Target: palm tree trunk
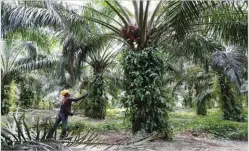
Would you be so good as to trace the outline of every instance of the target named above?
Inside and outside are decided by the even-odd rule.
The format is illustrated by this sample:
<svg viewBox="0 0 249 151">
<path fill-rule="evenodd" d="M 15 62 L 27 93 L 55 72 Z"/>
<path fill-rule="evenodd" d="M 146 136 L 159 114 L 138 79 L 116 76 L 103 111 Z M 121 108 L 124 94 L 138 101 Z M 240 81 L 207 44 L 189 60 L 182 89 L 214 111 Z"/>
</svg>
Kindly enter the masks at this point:
<svg viewBox="0 0 249 151">
<path fill-rule="evenodd" d="M 104 97 L 104 83 L 102 75 L 100 74 L 101 72 L 101 70 L 97 70 L 95 69 L 94 73 L 94 77 L 95 77 L 94 81 L 90 83 L 90 87 L 93 86 L 93 90 L 89 93 L 89 101 L 88 99 L 85 108 L 85 115 L 91 118 L 96 119 L 105 119 L 106 111 L 106 100 Z"/>
<path fill-rule="evenodd" d="M 75 77 L 74 62 L 74 52 L 72 50 L 74 50 L 74 46 L 73 48 L 69 53 L 70 53 L 69 56 L 69 61 L 68 59 L 69 67 L 69 71 L 72 83 L 72 85 L 75 85 Z"/>
<path fill-rule="evenodd" d="M 1 77 L 1 115 L 4 115 L 9 113 L 10 109 L 10 101 L 9 103 L 10 97 L 10 85 L 11 81 L 8 77 L 7 75 L 3 75 L 3 77 Z"/>
<path fill-rule="evenodd" d="M 198 101 L 197 104 L 197 115 L 201 115 L 206 116 L 207 114 L 206 102 L 204 101 Z"/>
<path fill-rule="evenodd" d="M 229 81 L 228 80 L 225 76 L 226 75 L 220 75 L 219 78 L 219 82 L 221 94 L 222 107 L 223 111 L 223 118 L 226 120 L 239 121 L 237 122 L 244 121 L 244 118 L 242 114 L 242 105 L 238 99 L 236 102 L 233 92 L 231 90 L 231 86 Z"/>
<path fill-rule="evenodd" d="M 206 116 L 207 114 L 206 102 L 204 101 L 199 101 L 197 98 L 197 115 L 201 115 Z M 201 92 L 200 93 L 200 88 L 198 84 L 199 83 L 195 83 L 196 97 L 198 97 Z"/>
<path fill-rule="evenodd" d="M 10 109 L 10 102 L 9 104 L 10 97 L 9 93 L 10 91 L 10 87 L 9 85 L 5 85 L 1 87 L 1 115 L 4 115 L 9 113 Z"/>
<path fill-rule="evenodd" d="M 184 106 L 187 107 L 193 108 L 194 106 L 192 94 L 193 94 L 192 89 L 192 85 L 188 85 L 188 95 L 186 99 L 184 99 Z"/>
<path fill-rule="evenodd" d="M 169 139 L 171 135 L 169 127 L 167 110 L 166 101 L 163 100 L 163 86 L 161 80 L 164 73 L 164 66 L 162 60 L 158 54 L 156 49 L 150 47 L 143 50 L 137 51 L 130 51 L 126 52 L 125 57 L 123 61 L 124 77 L 125 97 L 123 101 L 124 106 L 128 108 L 127 116 L 131 118 L 132 126 L 132 131 L 135 135 L 138 131 L 144 130 L 149 133 L 156 131 L 159 132 L 164 132 L 166 138 Z"/>
</svg>

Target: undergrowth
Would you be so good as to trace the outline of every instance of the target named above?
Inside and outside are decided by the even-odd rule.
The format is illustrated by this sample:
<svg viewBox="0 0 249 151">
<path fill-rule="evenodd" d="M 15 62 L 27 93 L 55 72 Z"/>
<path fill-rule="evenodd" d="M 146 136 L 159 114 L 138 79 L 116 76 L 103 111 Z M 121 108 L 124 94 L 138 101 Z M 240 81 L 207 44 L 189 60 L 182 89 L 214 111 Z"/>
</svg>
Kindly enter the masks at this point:
<svg viewBox="0 0 249 151">
<path fill-rule="evenodd" d="M 222 114 L 220 111 L 212 109 L 213 110 L 209 110 L 207 116 L 199 116 L 195 115 L 194 111 L 190 112 L 176 113 L 171 113 L 170 116 L 170 121 L 174 130 L 174 134 L 178 134 L 187 131 L 193 131 L 201 133 L 206 133 L 210 134 L 211 137 L 220 138 L 230 139 L 235 140 L 247 140 L 248 138 L 248 127 L 247 122 L 236 122 L 225 120 L 222 119 Z"/>
</svg>

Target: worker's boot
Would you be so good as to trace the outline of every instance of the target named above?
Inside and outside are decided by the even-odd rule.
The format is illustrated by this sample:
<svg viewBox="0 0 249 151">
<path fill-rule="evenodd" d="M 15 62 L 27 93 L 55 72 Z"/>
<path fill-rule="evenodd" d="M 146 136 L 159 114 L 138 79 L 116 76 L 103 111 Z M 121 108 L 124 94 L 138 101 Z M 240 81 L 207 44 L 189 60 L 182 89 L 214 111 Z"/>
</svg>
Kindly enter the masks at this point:
<svg viewBox="0 0 249 151">
<path fill-rule="evenodd" d="M 51 139 L 53 136 L 55 130 L 53 129 L 55 128 L 51 128 L 49 131 L 48 136 L 47 134 L 47 139 Z"/>
<path fill-rule="evenodd" d="M 66 130 L 62 130 L 62 132 L 60 138 L 61 139 L 65 138 L 66 136 Z"/>
</svg>

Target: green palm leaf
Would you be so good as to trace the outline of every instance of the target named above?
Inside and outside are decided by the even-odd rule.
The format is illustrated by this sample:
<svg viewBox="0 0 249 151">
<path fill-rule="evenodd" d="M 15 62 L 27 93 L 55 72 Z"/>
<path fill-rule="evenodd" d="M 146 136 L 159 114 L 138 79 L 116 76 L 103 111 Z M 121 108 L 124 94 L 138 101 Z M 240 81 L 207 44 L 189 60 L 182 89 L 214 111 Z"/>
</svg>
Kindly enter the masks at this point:
<svg viewBox="0 0 249 151">
<path fill-rule="evenodd" d="M 197 22 L 197 21 L 200 16 L 203 9 L 209 6 L 208 2 L 204 1 L 168 1 L 164 8 L 165 12 L 165 15 L 161 18 L 163 18 L 161 25 L 162 27 L 166 25 L 170 27 L 173 32 L 175 32 L 175 38 L 178 40 L 182 40 L 189 31 L 191 30 L 192 26 L 191 27 L 192 24 Z"/>
<path fill-rule="evenodd" d="M 234 82 L 237 88 L 238 88 L 239 90 L 242 85 L 245 78 L 244 76 L 247 69 L 246 64 L 247 66 L 247 57 L 242 53 L 238 50 L 239 49 L 235 47 L 231 49 L 233 50 L 227 51 L 218 51 L 213 53 L 212 56 L 212 65 L 213 69 L 219 72 L 224 74 L 228 77 L 230 81 Z"/>
</svg>

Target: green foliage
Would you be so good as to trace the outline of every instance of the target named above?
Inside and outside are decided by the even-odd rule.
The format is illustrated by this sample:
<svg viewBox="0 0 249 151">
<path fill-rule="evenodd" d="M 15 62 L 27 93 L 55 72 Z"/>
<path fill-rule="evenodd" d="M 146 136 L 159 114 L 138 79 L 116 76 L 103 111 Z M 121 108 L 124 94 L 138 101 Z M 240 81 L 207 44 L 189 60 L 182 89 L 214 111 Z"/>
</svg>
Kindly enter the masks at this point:
<svg viewBox="0 0 249 151">
<path fill-rule="evenodd" d="M 124 107 L 123 109 L 107 109 L 106 114 L 107 118 L 110 119 L 118 119 L 124 117 L 125 111 Z"/>
<path fill-rule="evenodd" d="M 16 107 L 16 94 L 17 96 L 16 91 L 16 86 L 14 81 L 12 81 L 10 85 L 10 95 L 9 93 L 10 97 L 9 95 L 10 99 L 10 111 L 14 111 Z"/>
<path fill-rule="evenodd" d="M 245 54 L 244 55 L 244 50 L 238 47 L 229 47 L 224 51 L 218 51 L 212 54 L 212 67 L 217 73 L 219 77 L 217 83 L 216 81 L 216 86 L 218 82 L 219 90 L 215 90 L 217 95 L 220 99 L 222 109 L 224 113 L 223 114 L 224 119 L 229 120 L 240 121 L 244 121 L 244 118 L 242 112 L 243 106 L 243 102 L 240 95 L 241 89 L 242 91 L 241 86 L 246 82 L 245 78 L 247 74 L 247 58 Z"/>
<path fill-rule="evenodd" d="M 197 104 L 197 115 L 206 115 L 207 113 L 206 102 L 204 101 L 198 101 Z"/>
<path fill-rule="evenodd" d="M 48 109 L 52 109 L 52 102 L 48 100 L 41 100 L 40 102 L 39 100 L 38 108 L 41 109 L 46 109 L 44 110 Z"/>
<path fill-rule="evenodd" d="M 32 107 L 35 96 L 35 92 L 34 91 L 29 85 L 23 85 L 21 89 L 20 98 L 21 106 L 26 107 L 24 108 Z"/>
<path fill-rule="evenodd" d="M 247 140 L 248 134 L 248 127 L 247 122 L 236 122 L 224 120 L 222 118 L 222 112 L 213 110 L 208 110 L 208 112 L 207 116 L 198 116 L 193 112 L 175 113 L 171 113 L 170 116 L 170 121 L 172 124 L 173 129 L 174 127 L 174 134 L 180 133 L 185 131 L 189 131 L 196 132 L 200 134 L 204 132 L 209 134 L 214 137 L 230 139 L 237 140 Z"/>
<path fill-rule="evenodd" d="M 83 106 L 85 110 L 85 115 L 92 118 L 97 119 L 105 119 L 106 110 L 107 104 L 107 100 L 106 91 L 107 89 L 105 85 L 106 84 L 106 80 L 104 78 L 104 74 L 106 70 L 109 66 L 114 64 L 114 60 L 117 55 L 119 51 L 120 50 L 115 50 L 112 48 L 117 43 L 111 42 L 106 43 L 106 39 L 102 41 L 98 41 L 100 44 L 99 48 L 96 47 L 96 50 L 94 50 L 88 54 L 89 59 L 86 59 L 86 61 L 91 67 L 93 72 L 92 72 L 94 79 L 94 80 L 89 83 L 89 87 L 88 89 L 89 93 L 87 101 L 83 104 Z"/>
<path fill-rule="evenodd" d="M 169 139 L 170 137 L 170 133 L 169 124 L 167 118 L 167 104 L 164 102 L 168 102 L 168 100 L 164 100 L 163 95 L 163 89 L 162 80 L 164 72 L 164 65 L 162 60 L 160 57 L 156 48 L 149 47 L 141 51 L 129 51 L 124 54 L 123 63 L 122 61 L 124 72 L 124 81 L 125 93 L 123 101 L 122 99 L 124 105 L 127 109 L 126 115 L 129 117 L 132 122 L 132 132 L 135 133 L 141 130 L 144 130 L 149 133 L 156 131 L 161 132 L 165 132 Z"/>
<path fill-rule="evenodd" d="M 247 8 L 248 10 L 248 5 L 247 1 L 239 1 L 241 2 L 235 1 L 227 1 L 224 3 L 220 4 L 216 0 L 216 2 L 212 1 L 211 3 L 216 3 L 214 7 L 210 7 L 203 12 L 203 16 L 208 16 L 202 18 L 204 19 L 200 21 L 204 23 L 205 24 L 206 22 L 206 27 L 209 31 L 209 35 L 216 39 L 218 40 L 216 41 L 221 41 L 226 44 L 230 44 L 234 45 L 243 46 L 247 47 L 248 43 L 248 35 L 245 34 L 246 31 L 248 31 L 248 27 L 247 23 L 248 13 Z"/>
<path fill-rule="evenodd" d="M 72 130 L 74 129 L 78 131 L 85 131 L 89 130 L 99 132 L 113 132 L 113 131 L 117 132 L 128 131 L 131 129 L 131 125 L 130 121 L 124 121 L 123 122 L 125 109 L 124 108 L 120 109 L 117 108 L 113 109 L 107 109 L 106 112 L 106 117 L 105 121 L 100 121 L 100 123 L 96 123 L 91 121 L 93 120 L 87 121 L 89 120 L 85 121 L 79 120 L 78 117 L 73 116 L 69 123 L 69 129 Z"/>
<path fill-rule="evenodd" d="M 217 122 L 210 123 L 206 126 L 208 127 L 203 128 L 203 130 L 208 132 L 216 136 L 216 137 L 220 137 L 232 139 L 237 140 L 247 140 L 248 134 L 248 128 L 247 124 L 240 124 L 233 122 L 224 121 L 220 122 L 221 121 L 215 121 Z"/>
<path fill-rule="evenodd" d="M 225 76 L 223 74 L 219 76 L 219 81 L 221 100 L 221 105 L 223 112 L 223 118 L 226 120 L 231 120 L 241 122 L 239 121 L 244 121 L 245 119 L 243 116 L 242 112 L 243 108 L 241 100 L 237 97 L 236 96 L 235 88 Z"/>
<path fill-rule="evenodd" d="M 108 120 L 103 123 L 94 124 L 90 122 L 81 122 L 83 121 L 70 122 L 68 126 L 69 126 L 69 130 L 71 131 L 75 130 L 74 131 L 82 132 L 87 131 L 104 132 L 118 132 L 127 131 L 131 129 L 131 124 L 126 122 L 124 123 L 120 121 L 116 121 Z"/>
</svg>

